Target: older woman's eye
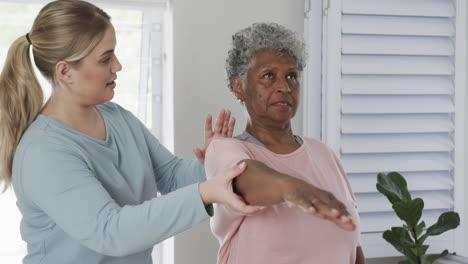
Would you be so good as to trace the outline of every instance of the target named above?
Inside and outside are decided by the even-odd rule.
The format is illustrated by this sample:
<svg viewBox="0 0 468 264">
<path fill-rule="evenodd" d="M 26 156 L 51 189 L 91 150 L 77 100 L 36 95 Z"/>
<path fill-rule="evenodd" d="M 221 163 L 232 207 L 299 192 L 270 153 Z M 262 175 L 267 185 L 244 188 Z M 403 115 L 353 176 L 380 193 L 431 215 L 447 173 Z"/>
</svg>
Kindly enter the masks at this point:
<svg viewBox="0 0 468 264">
<path fill-rule="evenodd" d="M 263 77 L 269 79 L 273 78 L 273 73 L 267 73 L 263 75 Z"/>
<path fill-rule="evenodd" d="M 295 74 L 289 74 L 285 77 L 288 79 L 295 80 L 297 79 L 297 75 Z"/>
</svg>

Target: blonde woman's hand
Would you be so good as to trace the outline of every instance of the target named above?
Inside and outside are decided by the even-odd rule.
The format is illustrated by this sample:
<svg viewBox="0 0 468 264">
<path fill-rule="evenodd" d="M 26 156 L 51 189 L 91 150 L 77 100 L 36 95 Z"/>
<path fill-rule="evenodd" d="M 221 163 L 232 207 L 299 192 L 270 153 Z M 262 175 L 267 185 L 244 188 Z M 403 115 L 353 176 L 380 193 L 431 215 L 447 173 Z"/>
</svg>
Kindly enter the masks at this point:
<svg viewBox="0 0 468 264">
<path fill-rule="evenodd" d="M 339 227 L 348 231 L 352 231 L 356 229 L 356 227 L 349 215 L 349 213 L 343 203 L 342 203 L 331 193 L 316 187 L 301 180 L 292 177 L 287 180 L 282 191 L 284 201 L 291 207 L 297 207 L 308 213 L 315 215 L 321 218 L 335 223 Z"/>
<path fill-rule="evenodd" d="M 205 154 L 206 150 L 213 139 L 215 138 L 232 137 L 236 119 L 233 116 L 231 120 L 231 113 L 229 110 L 221 109 L 216 120 L 215 126 L 213 131 L 212 124 L 212 116 L 210 115 L 207 116 L 205 122 L 205 143 L 203 149 L 199 148 L 194 148 L 194 153 L 197 158 L 201 164 L 204 164 Z"/>
<path fill-rule="evenodd" d="M 209 180 L 199 184 L 199 188 L 200 194 L 205 205 L 213 203 L 217 203 L 222 204 L 227 207 L 242 214 L 250 215 L 259 211 L 264 207 L 247 205 L 243 199 L 238 195 L 234 193 L 233 189 L 232 180 L 244 171 L 246 167 L 246 163 L 242 162 L 234 167 L 224 171 L 219 175 Z"/>
</svg>

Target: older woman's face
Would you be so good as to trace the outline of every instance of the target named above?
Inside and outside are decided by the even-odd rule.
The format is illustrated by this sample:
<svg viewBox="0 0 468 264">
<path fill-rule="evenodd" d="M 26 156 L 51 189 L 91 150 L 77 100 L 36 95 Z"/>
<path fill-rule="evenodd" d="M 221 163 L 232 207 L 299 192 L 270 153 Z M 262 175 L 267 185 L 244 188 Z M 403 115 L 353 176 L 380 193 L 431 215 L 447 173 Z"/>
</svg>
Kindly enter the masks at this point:
<svg viewBox="0 0 468 264">
<path fill-rule="evenodd" d="M 265 125 L 276 125 L 289 124 L 291 118 L 295 115 L 298 105 L 300 83 L 299 85 L 299 76 L 300 72 L 296 64 L 295 59 L 286 52 L 279 52 L 272 50 L 263 50 L 254 54 L 253 58 L 253 65 L 248 69 L 246 81 L 244 89 L 239 89 L 239 85 L 234 87 L 236 96 L 243 101 L 251 119 L 255 124 L 255 121 L 260 122 Z"/>
</svg>

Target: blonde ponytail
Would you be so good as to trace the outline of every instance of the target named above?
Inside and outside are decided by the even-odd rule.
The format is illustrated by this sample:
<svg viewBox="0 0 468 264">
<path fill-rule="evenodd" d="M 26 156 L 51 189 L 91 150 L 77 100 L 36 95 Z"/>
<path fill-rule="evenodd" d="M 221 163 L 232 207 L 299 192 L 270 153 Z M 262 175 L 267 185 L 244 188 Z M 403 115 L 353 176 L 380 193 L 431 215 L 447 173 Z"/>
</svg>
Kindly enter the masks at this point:
<svg viewBox="0 0 468 264">
<path fill-rule="evenodd" d="M 79 0 L 58 0 L 49 3 L 43 7 L 36 18 L 28 36 L 22 36 L 15 41 L 10 48 L 4 67 L 0 76 L 0 183 L 4 183 L 4 190 L 10 186 L 12 179 L 12 167 L 15 150 L 23 134 L 40 111 L 44 103 L 43 92 L 35 75 L 29 53 L 31 47 L 36 67 L 41 73 L 52 85 L 54 89 L 60 84 L 55 75 L 55 65 L 60 61 L 65 61 L 74 64 L 78 63 L 94 49 L 101 39 L 104 33 L 110 24 L 110 16 L 101 9 L 88 2 Z"/>
<path fill-rule="evenodd" d="M 4 182 L 4 191 L 11 184 L 12 164 L 13 156 L 17 145 L 23 133 L 39 112 L 43 104 L 43 92 L 37 79 L 34 72 L 29 53 L 29 44 L 25 36 L 22 36 L 13 43 L 8 52 L 4 67 L 0 76 L 0 174 L 0 181 Z"/>
</svg>

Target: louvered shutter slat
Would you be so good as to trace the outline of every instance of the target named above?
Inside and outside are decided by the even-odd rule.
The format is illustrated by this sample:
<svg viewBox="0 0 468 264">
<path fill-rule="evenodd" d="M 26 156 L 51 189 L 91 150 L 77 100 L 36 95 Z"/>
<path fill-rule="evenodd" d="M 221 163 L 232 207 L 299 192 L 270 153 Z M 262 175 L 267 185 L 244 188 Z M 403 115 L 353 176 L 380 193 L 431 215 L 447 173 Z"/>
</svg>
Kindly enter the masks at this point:
<svg viewBox="0 0 468 264">
<path fill-rule="evenodd" d="M 342 74 L 367 74 L 418 75 L 451 75 L 454 71 L 452 58 L 447 56 L 399 56 L 357 55 L 342 55 Z"/>
<path fill-rule="evenodd" d="M 425 133 L 444 132 L 448 133 L 453 131 L 453 121 L 449 114 L 426 114 L 422 115 L 414 114 L 397 115 L 389 114 L 384 115 L 346 115 L 342 117 L 341 124 L 341 132 L 347 134 L 373 134 L 396 133 Z M 432 120 L 429 123 L 428 120 Z"/>
<path fill-rule="evenodd" d="M 345 35 L 342 39 L 342 50 L 343 54 L 373 54 L 396 55 L 422 55 L 445 56 L 454 55 L 454 49 L 449 39 L 442 37 L 428 37 L 422 36 L 418 37 L 412 36 L 386 36 L 364 35 Z"/>
<path fill-rule="evenodd" d="M 437 152 L 435 153 L 395 153 L 381 154 L 383 153 L 345 155 L 341 155 L 341 158 L 343 165 L 348 173 L 374 173 L 394 171 L 398 171 L 405 174 L 405 172 L 424 171 L 447 171 L 453 169 L 453 161 L 449 154 L 450 153 L 443 153 Z"/>
<path fill-rule="evenodd" d="M 443 17 L 450 17 L 454 16 L 455 10 L 454 6 L 446 3 L 446 2 L 438 0 L 394 0 L 390 2 L 387 0 L 356 0 L 352 1 L 343 1 L 343 13 L 361 14 L 382 15 L 416 16 Z M 425 8 L 420 8 L 422 4 Z"/>
<path fill-rule="evenodd" d="M 367 16 L 357 15 L 343 15 L 343 23 L 342 27 L 343 33 L 350 34 L 363 34 L 386 35 L 400 35 L 423 36 L 444 36 L 446 37 L 454 35 L 454 31 L 452 19 L 448 18 L 428 17 L 419 17 L 377 16 L 371 15 Z"/>
<path fill-rule="evenodd" d="M 429 172 L 406 172 L 405 177 L 410 191 L 442 190 L 449 190 L 453 188 L 453 178 L 449 171 L 431 171 Z M 376 188 L 376 184 L 377 178 L 375 173 L 349 173 L 348 175 L 353 190 L 356 194 L 361 193 L 375 193 Z"/>
<path fill-rule="evenodd" d="M 448 96 L 343 96 L 342 101 L 342 112 L 345 114 L 393 114 L 397 113 L 401 114 L 426 113 L 451 113 L 454 111 L 454 107 L 452 98 Z"/>
<path fill-rule="evenodd" d="M 412 134 L 408 135 L 400 134 L 388 134 L 366 135 L 343 135 L 342 138 L 341 152 L 344 154 L 378 153 L 390 153 L 413 152 L 446 152 L 453 150 L 452 137 L 451 135 L 443 133 L 444 134 Z"/>
<path fill-rule="evenodd" d="M 382 95 L 431 95 L 444 94 L 449 95 L 453 94 L 453 81 L 450 76 L 430 76 L 408 75 L 356 75 L 342 75 L 342 93 L 345 95 L 377 95 L 375 94 Z"/>
</svg>

